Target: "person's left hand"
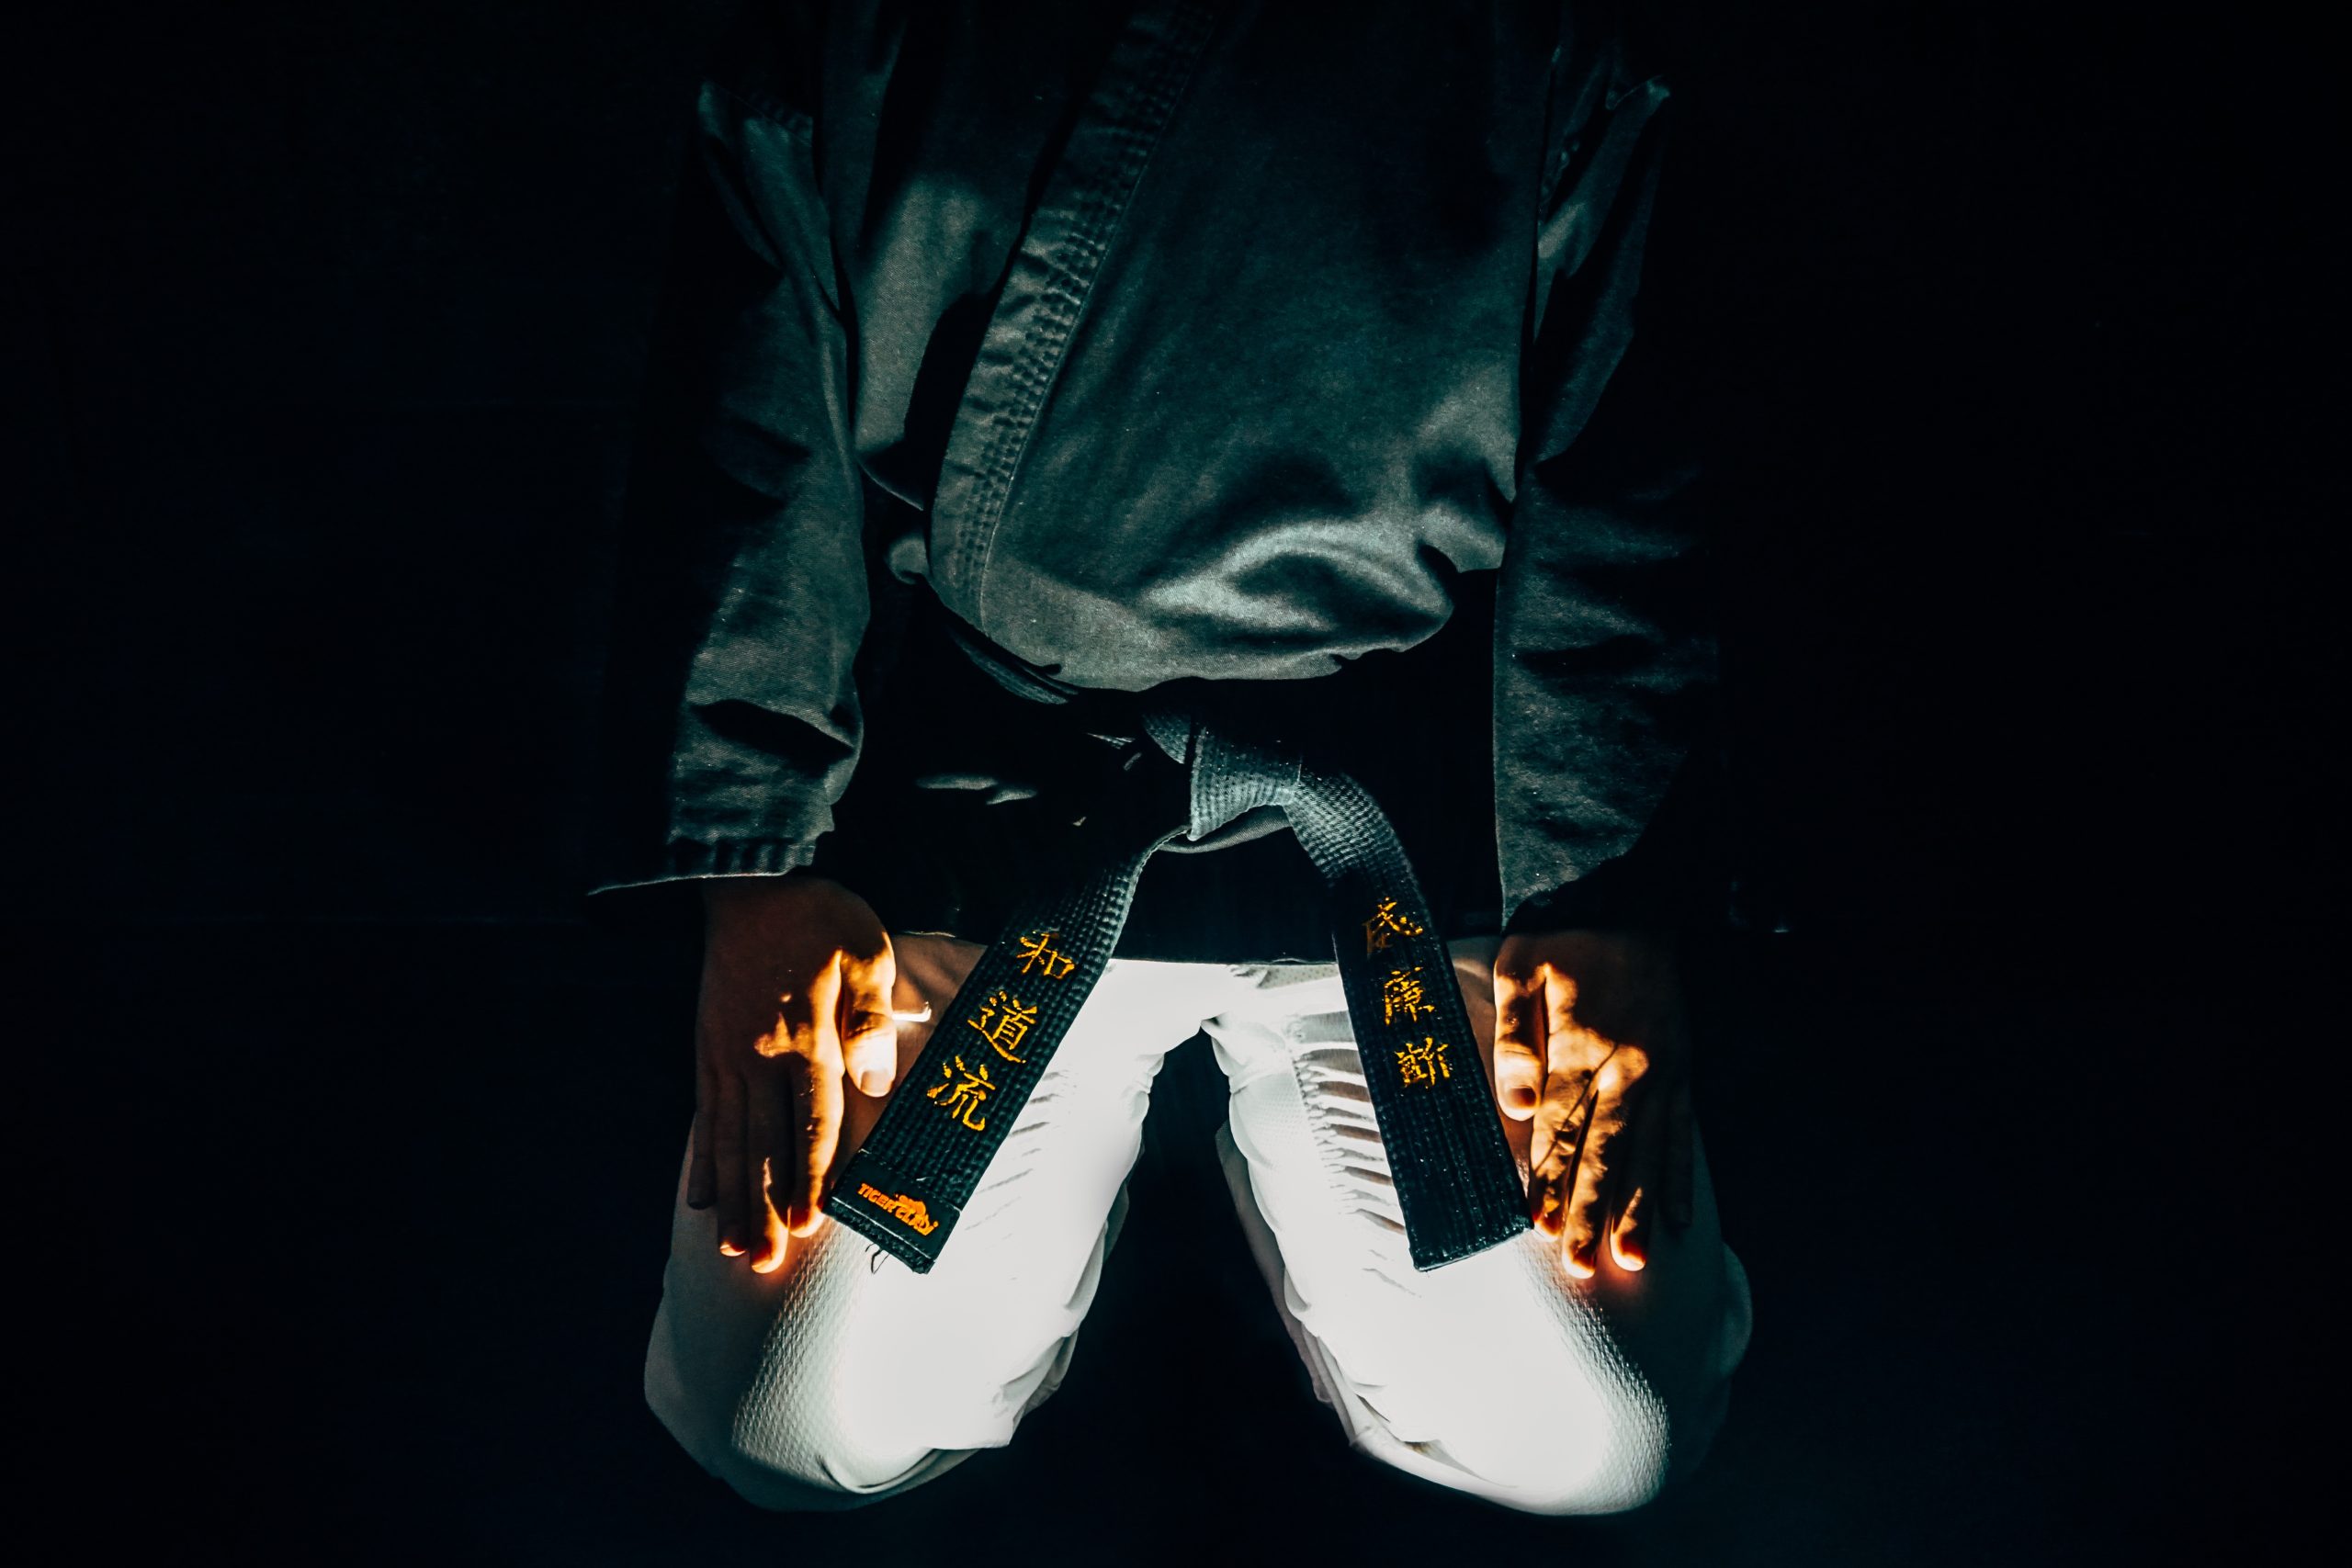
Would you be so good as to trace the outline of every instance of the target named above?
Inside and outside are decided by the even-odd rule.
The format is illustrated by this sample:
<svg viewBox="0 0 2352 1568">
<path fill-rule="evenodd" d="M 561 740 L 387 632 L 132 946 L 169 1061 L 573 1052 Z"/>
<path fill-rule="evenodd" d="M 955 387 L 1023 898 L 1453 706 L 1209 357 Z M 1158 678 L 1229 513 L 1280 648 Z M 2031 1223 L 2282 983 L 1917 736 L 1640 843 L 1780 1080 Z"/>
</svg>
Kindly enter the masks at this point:
<svg viewBox="0 0 2352 1568">
<path fill-rule="evenodd" d="M 1690 1224 L 1694 1180 L 1688 1032 L 1671 943 L 1664 938 L 1626 931 L 1575 931 L 1512 935 L 1502 942 L 1495 960 L 1495 1066 L 1498 1100 L 1507 1117 L 1531 1119 L 1530 1216 L 1544 1235 L 1562 1237 L 1566 1269 L 1578 1279 L 1593 1277 L 1603 1234 L 1619 1268 L 1634 1271 L 1645 1267 L 1660 1219 L 1679 1229 Z"/>
</svg>

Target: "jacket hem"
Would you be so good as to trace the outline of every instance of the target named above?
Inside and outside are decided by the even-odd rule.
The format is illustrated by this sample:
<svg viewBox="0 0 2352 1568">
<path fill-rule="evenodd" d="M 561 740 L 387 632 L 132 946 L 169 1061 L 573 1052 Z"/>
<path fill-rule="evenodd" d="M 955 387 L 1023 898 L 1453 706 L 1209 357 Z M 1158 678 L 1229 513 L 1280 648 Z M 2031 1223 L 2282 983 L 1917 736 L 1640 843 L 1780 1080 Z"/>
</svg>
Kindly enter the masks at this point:
<svg viewBox="0 0 2352 1568">
<path fill-rule="evenodd" d="M 665 851 L 666 864 L 662 869 L 600 881 L 590 888 L 588 897 L 683 881 L 739 875 L 780 875 L 808 866 L 815 856 L 815 844 L 786 840 L 724 840 L 708 841 L 673 840 Z"/>
</svg>

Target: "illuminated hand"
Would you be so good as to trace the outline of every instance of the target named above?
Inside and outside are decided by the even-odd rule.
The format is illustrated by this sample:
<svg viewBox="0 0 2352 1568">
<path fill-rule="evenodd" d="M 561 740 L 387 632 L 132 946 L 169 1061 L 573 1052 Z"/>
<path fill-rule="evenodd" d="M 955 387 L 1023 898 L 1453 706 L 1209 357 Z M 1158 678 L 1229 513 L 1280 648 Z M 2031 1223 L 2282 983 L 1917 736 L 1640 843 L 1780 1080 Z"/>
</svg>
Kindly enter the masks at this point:
<svg viewBox="0 0 2352 1568">
<path fill-rule="evenodd" d="M 1665 939 L 1629 932 L 1577 931 L 1515 935 L 1502 942 L 1495 962 L 1497 1096 L 1506 1116 L 1532 1121 L 1529 1209 L 1539 1231 L 1564 1239 L 1566 1266 L 1577 1278 L 1592 1278 L 1604 1234 L 1617 1267 L 1633 1271 L 1645 1267 L 1661 1219 L 1679 1229 L 1691 1222 L 1693 1168 L 1688 1033 L 1671 948 Z"/>
<path fill-rule="evenodd" d="M 787 1235 L 806 1236 L 820 1224 L 819 1204 L 842 1134 L 845 1075 L 869 1096 L 888 1092 L 897 1071 L 897 1023 L 890 1008 L 896 964 L 889 939 L 872 908 L 854 892 L 826 878 L 798 874 L 716 879 L 705 884 L 706 945 L 696 1030 L 697 1105 L 686 1201 L 696 1210 L 717 1206 L 717 1244 L 722 1255 L 747 1256 L 754 1272 L 772 1272 L 785 1260 Z"/>
</svg>

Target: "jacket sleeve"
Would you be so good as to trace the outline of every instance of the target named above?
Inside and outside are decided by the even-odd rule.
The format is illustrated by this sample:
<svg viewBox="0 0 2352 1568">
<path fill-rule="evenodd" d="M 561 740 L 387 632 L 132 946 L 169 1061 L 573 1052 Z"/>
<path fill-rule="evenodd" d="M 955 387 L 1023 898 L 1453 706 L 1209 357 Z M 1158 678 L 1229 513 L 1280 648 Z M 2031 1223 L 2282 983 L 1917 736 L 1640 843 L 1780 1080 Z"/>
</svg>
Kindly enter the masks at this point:
<svg viewBox="0 0 2352 1568">
<path fill-rule="evenodd" d="M 1687 434 L 1670 379 L 1634 347 L 1634 306 L 1657 175 L 1667 94 L 1659 81 L 1634 79 L 1618 47 L 1569 37 L 1555 65 L 1551 153 L 1543 186 L 1515 513 L 1497 590 L 1495 739 L 1498 863 L 1505 931 L 1679 918 L 1688 908 L 1691 866 L 1703 863 L 1691 812 L 1667 806 L 1709 793 L 1716 649 L 1704 617 L 1689 464 L 1676 450 Z"/>
<path fill-rule="evenodd" d="M 850 444 L 847 347 L 826 210 L 812 152 L 816 41 L 771 16 L 766 30 L 729 51 L 727 81 L 702 86 L 652 350 L 619 555 L 614 633 L 605 684 L 605 776 L 595 848 L 594 892 L 712 875 L 782 873 L 808 863 L 856 766 L 863 728 L 853 669 L 869 617 L 862 482 Z"/>
</svg>

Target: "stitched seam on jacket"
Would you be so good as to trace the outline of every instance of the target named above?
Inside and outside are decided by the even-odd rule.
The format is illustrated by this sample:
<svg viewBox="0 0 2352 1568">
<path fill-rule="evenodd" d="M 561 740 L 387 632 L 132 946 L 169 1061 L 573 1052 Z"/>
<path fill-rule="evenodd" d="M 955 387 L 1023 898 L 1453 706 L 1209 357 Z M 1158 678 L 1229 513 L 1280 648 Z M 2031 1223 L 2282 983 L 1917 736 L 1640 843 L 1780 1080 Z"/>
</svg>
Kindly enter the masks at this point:
<svg viewBox="0 0 2352 1568">
<path fill-rule="evenodd" d="M 1146 168 L 1204 52 L 1215 17 L 1205 5 L 1186 3 L 1173 7 L 1159 53 L 1106 132 L 1116 155 L 1103 181 L 1079 194 L 1069 229 L 1044 256 L 1046 276 L 1039 293 L 1040 321 L 1026 340 L 1014 372 L 1012 407 L 993 423 L 981 466 L 982 485 L 960 543 L 976 610 L 986 620 L 989 579 L 1000 524 L 1044 406 L 1100 269 Z"/>
</svg>

